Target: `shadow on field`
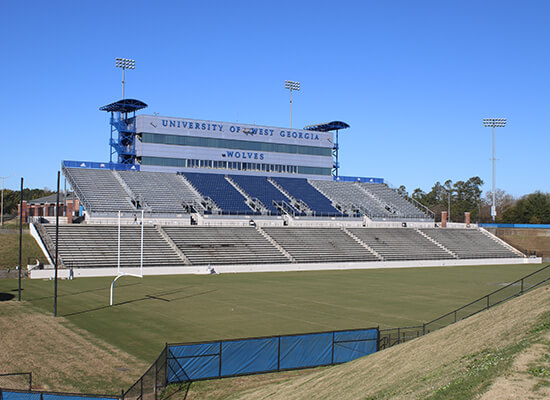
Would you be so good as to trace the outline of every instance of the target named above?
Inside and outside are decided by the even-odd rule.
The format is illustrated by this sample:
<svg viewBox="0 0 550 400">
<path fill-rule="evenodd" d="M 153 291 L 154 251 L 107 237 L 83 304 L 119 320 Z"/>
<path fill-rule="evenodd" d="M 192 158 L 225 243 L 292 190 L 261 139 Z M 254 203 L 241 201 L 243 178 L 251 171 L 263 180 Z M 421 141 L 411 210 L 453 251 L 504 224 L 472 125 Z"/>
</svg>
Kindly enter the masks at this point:
<svg viewBox="0 0 550 400">
<path fill-rule="evenodd" d="M 163 395 L 163 400 L 169 400 L 173 398 L 180 400 L 186 400 L 190 390 L 192 382 L 185 382 L 187 383 L 175 384 L 170 385 L 164 392 Z"/>
<path fill-rule="evenodd" d="M 125 301 L 113 304 L 113 306 L 108 305 L 71 313 L 65 314 L 64 313 L 63 317 L 67 317 L 89 313 L 106 309 L 113 307 L 121 306 L 134 303 L 150 300 L 156 300 L 166 302 L 170 302 L 177 301 L 193 297 L 200 296 L 214 292 L 216 292 L 218 289 L 211 290 L 183 296 L 172 299 L 168 299 L 161 297 L 181 292 L 183 290 L 179 289 L 170 291 L 153 294 L 151 295 L 147 294 L 140 298 Z"/>
<path fill-rule="evenodd" d="M 13 294 L 9 293 L 0 293 L 0 302 L 5 301 L 7 301 L 12 300 L 15 296 Z"/>
<path fill-rule="evenodd" d="M 86 293 L 90 293 L 97 292 L 106 291 L 109 289 L 105 287 L 100 287 L 102 288 L 94 288 L 70 293 L 58 294 L 58 298 L 76 296 Z M 41 297 L 32 298 L 26 299 L 29 301 L 36 301 L 52 299 L 54 298 L 54 297 L 53 293 L 52 295 Z M 117 287 L 128 287 L 138 285 L 141 283 L 129 283 L 127 284 L 122 284 Z"/>
</svg>

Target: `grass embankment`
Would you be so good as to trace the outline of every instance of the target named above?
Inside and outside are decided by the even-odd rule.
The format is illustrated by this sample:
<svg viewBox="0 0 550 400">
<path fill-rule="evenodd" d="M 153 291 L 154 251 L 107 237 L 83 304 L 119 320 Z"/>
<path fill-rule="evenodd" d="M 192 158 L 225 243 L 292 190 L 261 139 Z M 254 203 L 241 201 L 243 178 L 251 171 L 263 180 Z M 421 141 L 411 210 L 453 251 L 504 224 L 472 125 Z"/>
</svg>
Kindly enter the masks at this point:
<svg viewBox="0 0 550 400">
<path fill-rule="evenodd" d="M 64 318 L 55 318 L 35 309 L 27 302 L 0 302 L 0 373 L 33 372 L 33 387 L 37 389 L 63 391 L 118 394 L 122 388 L 127 389 L 148 368 L 147 364 L 125 353 L 90 334 L 77 328 Z M 7 382 L 8 378 L 3 378 L 2 384 L 10 387 L 21 388 L 21 378 L 14 377 L 12 382 Z"/>
<path fill-rule="evenodd" d="M 19 234 L 18 229 L 6 228 L 8 229 L 0 229 L 0 269 L 14 269 L 19 263 Z M 33 237 L 28 233 L 28 229 L 23 231 L 22 250 L 22 261 L 23 267 L 25 270 L 30 256 L 31 257 L 33 265 L 36 258 L 44 259 L 44 255 Z"/>
<path fill-rule="evenodd" d="M 448 400 L 475 399 L 489 400 L 504 399 L 550 399 L 550 289 L 546 286 L 521 297 L 425 336 L 349 363 L 338 366 L 300 372 L 299 376 L 284 374 L 265 376 L 246 377 L 202 382 L 185 387 L 167 397 L 172 400 L 219 399 L 344 399 L 415 399 Z"/>
<path fill-rule="evenodd" d="M 519 249 L 523 249 L 531 251 L 535 251 L 540 255 L 544 255 L 544 257 L 550 257 L 550 229 L 507 228 L 498 228 L 496 231 L 497 236 L 511 245 Z"/>
<path fill-rule="evenodd" d="M 497 289 L 541 267 L 540 265 L 516 265 L 511 266 L 454 267 L 341 271 L 164 276 L 137 278 L 123 278 L 115 283 L 115 306 L 109 307 L 109 287 L 113 278 L 86 278 L 59 282 L 58 312 L 77 327 L 87 331 L 116 347 L 149 363 L 157 357 L 165 342 L 187 342 L 359 328 L 411 326 L 428 321 Z M 24 280 L 23 299 L 46 312 L 51 312 L 53 307 L 53 281 Z M 0 292 L 10 292 L 18 286 L 16 280 L 0 280 Z"/>
</svg>

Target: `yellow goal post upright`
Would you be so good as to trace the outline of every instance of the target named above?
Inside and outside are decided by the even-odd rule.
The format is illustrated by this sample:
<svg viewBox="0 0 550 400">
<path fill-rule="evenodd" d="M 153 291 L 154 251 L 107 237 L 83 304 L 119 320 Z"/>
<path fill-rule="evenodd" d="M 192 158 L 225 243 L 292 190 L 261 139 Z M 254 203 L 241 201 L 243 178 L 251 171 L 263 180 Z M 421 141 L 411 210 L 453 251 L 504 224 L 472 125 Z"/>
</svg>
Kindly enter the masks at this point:
<svg viewBox="0 0 550 400">
<path fill-rule="evenodd" d="M 141 213 L 141 226 L 140 249 L 140 273 L 138 274 L 127 272 L 121 271 L 121 262 L 120 258 L 121 254 L 121 210 L 118 211 L 118 232 L 117 255 L 117 275 L 111 284 L 110 289 L 110 306 L 114 305 L 113 304 L 113 299 L 114 285 L 116 281 L 120 278 L 124 276 L 131 276 L 139 278 L 143 278 L 143 258 L 144 236 L 144 211 L 142 208 Z"/>
</svg>

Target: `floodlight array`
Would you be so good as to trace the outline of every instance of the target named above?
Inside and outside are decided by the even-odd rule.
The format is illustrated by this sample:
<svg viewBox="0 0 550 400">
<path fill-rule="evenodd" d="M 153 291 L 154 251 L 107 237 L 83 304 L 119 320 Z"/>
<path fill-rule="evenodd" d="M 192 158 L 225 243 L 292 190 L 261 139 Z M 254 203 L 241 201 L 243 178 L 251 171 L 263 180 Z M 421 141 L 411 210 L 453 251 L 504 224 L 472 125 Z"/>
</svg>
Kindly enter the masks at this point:
<svg viewBox="0 0 550 400">
<path fill-rule="evenodd" d="M 125 69 L 135 69 L 135 60 L 131 59 L 121 58 L 116 57 L 116 67 L 117 67 Z"/>
<path fill-rule="evenodd" d="M 300 91 L 300 82 L 294 81 L 285 80 L 285 89 Z"/>
<path fill-rule="evenodd" d="M 485 127 L 505 127 L 507 120 L 506 118 L 483 118 L 483 123 Z"/>
</svg>

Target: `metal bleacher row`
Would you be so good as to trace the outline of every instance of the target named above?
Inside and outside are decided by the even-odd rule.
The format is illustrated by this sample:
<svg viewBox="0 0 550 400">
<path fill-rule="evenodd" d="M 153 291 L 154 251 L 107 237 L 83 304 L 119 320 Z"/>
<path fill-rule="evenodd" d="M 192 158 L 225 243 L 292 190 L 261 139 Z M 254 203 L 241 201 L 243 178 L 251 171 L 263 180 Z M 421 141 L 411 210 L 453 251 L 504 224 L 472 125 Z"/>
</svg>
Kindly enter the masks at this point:
<svg viewBox="0 0 550 400">
<path fill-rule="evenodd" d="M 474 229 L 361 228 L 247 227 L 163 226 L 144 226 L 144 267 L 199 265 L 290 263 L 365 262 L 443 259 L 506 258 L 522 257 L 488 234 Z M 69 267 L 113 267 L 117 265 L 117 226 L 76 224 L 59 226 L 59 253 L 62 264 Z M 140 225 L 122 225 L 121 230 L 121 265 L 126 266 L 140 266 Z M 55 226 L 37 224 L 38 231 L 50 253 L 54 252 Z"/>
<path fill-rule="evenodd" d="M 63 167 L 64 174 L 89 215 L 113 214 L 119 211 L 134 212 L 143 209 L 154 214 L 164 214 L 175 215 L 187 213 L 192 209 L 196 212 L 241 215 L 279 215 L 286 213 L 298 216 L 335 217 L 354 215 L 365 215 L 372 219 L 399 219 L 428 220 L 432 218 L 385 184 L 310 180 L 299 178 L 291 178 L 199 173 L 171 173 L 78 168 Z"/>
</svg>

